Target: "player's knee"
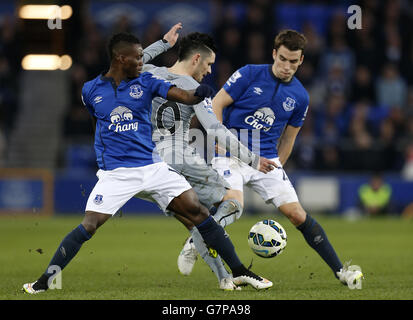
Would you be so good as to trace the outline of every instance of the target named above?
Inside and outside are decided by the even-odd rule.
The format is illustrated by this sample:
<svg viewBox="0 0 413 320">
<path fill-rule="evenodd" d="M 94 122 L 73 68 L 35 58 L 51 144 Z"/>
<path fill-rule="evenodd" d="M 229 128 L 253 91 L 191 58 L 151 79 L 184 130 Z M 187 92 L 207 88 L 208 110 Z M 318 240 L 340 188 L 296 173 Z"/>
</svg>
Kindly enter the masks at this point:
<svg viewBox="0 0 413 320">
<path fill-rule="evenodd" d="M 289 211 L 288 217 L 291 222 L 294 226 L 298 226 L 305 222 L 306 215 L 305 211 L 298 209 L 296 209 L 290 212 Z"/>
<path fill-rule="evenodd" d="M 209 211 L 200 203 L 198 198 L 195 192 L 191 188 L 180 195 L 180 196 L 175 198 L 168 208 L 177 213 L 190 220 L 193 224 L 197 225 L 198 224 L 209 216 Z"/>
<path fill-rule="evenodd" d="M 87 212 L 86 212 L 85 216 L 81 224 L 82 224 L 85 229 L 90 235 L 94 235 L 97 230 L 110 216 L 111 215 L 106 215 L 94 212 L 89 211 Z"/>
<path fill-rule="evenodd" d="M 177 220 L 181 222 L 189 231 L 193 229 L 194 225 L 191 221 L 179 214 L 175 213 L 174 216 Z"/>
<path fill-rule="evenodd" d="M 297 210 L 292 213 L 290 220 L 293 224 L 294 226 L 298 226 L 305 222 L 306 218 L 306 215 L 305 211 Z"/>
<path fill-rule="evenodd" d="M 289 204 L 283 205 L 279 207 L 280 211 L 287 217 L 294 226 L 298 226 L 305 222 L 306 217 L 306 213 L 299 203 L 293 203 Z"/>
<path fill-rule="evenodd" d="M 194 225 L 198 225 L 199 224 L 203 221 L 209 216 L 209 212 L 207 208 L 205 207 L 196 199 L 196 201 L 192 201 L 190 202 L 192 203 L 188 204 L 187 211 L 191 221 Z"/>
<path fill-rule="evenodd" d="M 82 223 L 81 223 L 85 229 L 90 235 L 94 235 L 97 230 L 97 228 L 96 224 L 93 223 L 88 221 L 82 221 Z"/>
<path fill-rule="evenodd" d="M 184 210 L 192 215 L 197 214 L 200 210 L 201 205 L 197 196 L 193 189 L 190 189 L 181 194 L 178 199 L 179 203 L 179 207 L 183 208 Z"/>
<path fill-rule="evenodd" d="M 228 200 L 233 199 L 237 200 L 241 207 L 242 208 L 244 204 L 243 203 L 243 192 L 238 190 L 229 189 L 226 193 L 222 200 L 222 202 Z"/>
<path fill-rule="evenodd" d="M 191 204 L 188 208 L 189 213 L 193 218 L 192 222 L 196 223 L 196 224 L 205 219 L 209 216 L 209 212 L 206 207 L 205 207 L 198 201 L 191 203 Z"/>
</svg>

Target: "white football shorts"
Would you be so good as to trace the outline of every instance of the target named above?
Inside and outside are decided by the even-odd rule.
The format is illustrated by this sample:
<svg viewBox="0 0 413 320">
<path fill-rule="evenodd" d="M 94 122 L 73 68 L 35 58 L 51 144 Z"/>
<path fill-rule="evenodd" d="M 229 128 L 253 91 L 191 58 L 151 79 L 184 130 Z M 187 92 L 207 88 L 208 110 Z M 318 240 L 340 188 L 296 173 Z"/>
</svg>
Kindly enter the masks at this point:
<svg viewBox="0 0 413 320">
<path fill-rule="evenodd" d="M 178 173 L 164 162 L 159 162 L 147 166 L 128 168 L 119 168 L 112 170 L 98 170 L 97 175 L 98 181 L 90 194 L 87 202 L 85 211 L 91 211 L 101 213 L 114 215 L 125 203 L 133 197 L 136 197 L 156 203 L 164 213 L 168 205 L 173 199 L 191 188 L 190 184 L 186 181 L 184 177 Z"/>
<path fill-rule="evenodd" d="M 282 167 L 278 157 L 270 160 L 274 161 L 279 167 L 266 174 L 257 170 L 238 160 L 233 158 L 219 157 L 215 157 L 212 161 L 212 167 L 230 184 L 232 189 L 242 191 L 243 193 L 243 186 L 246 185 L 252 188 L 255 192 L 259 194 L 264 201 L 268 203 L 273 203 L 277 208 L 282 205 L 299 201 L 295 190 Z"/>
</svg>

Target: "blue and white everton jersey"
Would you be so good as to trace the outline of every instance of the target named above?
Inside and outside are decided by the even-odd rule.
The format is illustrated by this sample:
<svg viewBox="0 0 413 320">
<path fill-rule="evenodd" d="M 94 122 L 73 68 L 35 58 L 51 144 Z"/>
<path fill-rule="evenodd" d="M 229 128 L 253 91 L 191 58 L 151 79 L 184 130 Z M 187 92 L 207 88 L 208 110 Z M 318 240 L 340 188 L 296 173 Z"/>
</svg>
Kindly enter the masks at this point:
<svg viewBox="0 0 413 320">
<path fill-rule="evenodd" d="M 161 160 L 155 149 L 152 139 L 152 126 L 151 122 L 152 100 L 155 96 L 166 97 L 168 91 L 173 85 L 169 82 L 156 78 L 150 73 L 144 72 L 137 78 L 121 82 L 117 88 L 113 79 L 100 75 L 94 79 L 85 83 L 82 89 L 82 99 L 89 112 L 96 118 L 95 145 L 98 167 L 104 170 L 111 170 L 121 167 L 138 167 L 148 165 Z"/>
<path fill-rule="evenodd" d="M 245 128 L 247 129 L 248 137 L 248 146 L 252 151 L 257 152 L 259 147 L 259 155 L 269 158 L 274 158 L 278 156 L 276 148 L 277 142 L 285 126 L 290 125 L 296 127 L 301 127 L 305 119 L 309 102 L 309 95 L 298 79 L 297 80 L 294 76 L 290 82 L 283 82 L 275 77 L 271 69 L 272 65 L 246 65 L 235 72 L 228 80 L 223 87 L 228 94 L 232 97 L 234 103 L 225 108 L 223 112 L 223 124 L 229 129 L 234 129 L 238 132 L 239 138 L 245 145 L 247 145 Z"/>
</svg>

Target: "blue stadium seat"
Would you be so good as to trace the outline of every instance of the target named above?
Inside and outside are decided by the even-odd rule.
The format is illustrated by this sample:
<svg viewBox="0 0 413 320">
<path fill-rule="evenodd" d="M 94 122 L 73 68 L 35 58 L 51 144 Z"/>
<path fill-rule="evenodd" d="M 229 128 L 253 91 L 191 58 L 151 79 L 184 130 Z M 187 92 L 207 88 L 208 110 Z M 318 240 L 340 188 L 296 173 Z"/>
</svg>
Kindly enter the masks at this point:
<svg viewBox="0 0 413 320">
<path fill-rule="evenodd" d="M 301 30 L 302 22 L 301 11 L 301 6 L 297 5 L 282 4 L 275 6 L 275 18 L 276 16 L 275 23 L 277 28 L 280 29 L 289 28 L 297 30 Z"/>
<path fill-rule="evenodd" d="M 308 5 L 286 4 L 281 4 L 274 7 L 275 9 L 275 27 L 279 29 L 285 28 L 289 28 L 302 31 L 303 25 L 310 23 L 314 26 L 318 34 L 325 36 L 327 31 L 331 16 L 335 12 L 339 11 L 346 15 L 346 8 L 341 5 Z"/>
<path fill-rule="evenodd" d="M 329 7 L 320 5 L 310 5 L 302 8 L 303 12 L 302 17 L 303 23 L 308 22 L 312 24 L 319 35 L 325 35 L 328 25 L 330 17 L 331 11 Z"/>
</svg>

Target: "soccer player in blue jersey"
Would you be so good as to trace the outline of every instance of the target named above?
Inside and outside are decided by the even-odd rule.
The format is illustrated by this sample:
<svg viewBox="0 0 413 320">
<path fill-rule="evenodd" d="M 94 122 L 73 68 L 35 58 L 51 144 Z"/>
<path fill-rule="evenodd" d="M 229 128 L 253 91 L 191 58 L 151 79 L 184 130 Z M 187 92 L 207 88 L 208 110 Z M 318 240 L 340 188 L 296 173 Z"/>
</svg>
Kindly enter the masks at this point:
<svg viewBox="0 0 413 320">
<path fill-rule="evenodd" d="M 261 196 L 263 200 L 279 209 L 303 235 L 308 244 L 317 252 L 328 265 L 340 281 L 352 288 L 361 288 L 361 281 L 363 274 L 358 266 L 343 266 L 320 224 L 304 210 L 300 204 L 295 191 L 286 174 L 283 167 L 290 155 L 298 133 L 305 119 L 309 103 L 309 95 L 301 83 L 294 75 L 298 68 L 303 63 L 306 39 L 303 35 L 293 30 L 283 30 L 275 38 L 272 56 L 274 61 L 272 65 L 246 65 L 235 72 L 224 85 L 213 99 L 213 108 L 218 118 L 227 128 L 236 130 L 240 135 L 240 140 L 243 140 L 242 130 L 248 130 L 248 141 L 243 141 L 252 151 L 259 150 L 259 154 L 277 163 L 277 169 L 265 174 L 225 156 L 213 158 L 213 167 L 228 181 L 232 188 L 239 191 L 239 201 L 243 203 L 242 191 L 244 185 L 248 185 Z"/>
<path fill-rule="evenodd" d="M 57 273 L 64 269 L 80 249 L 83 243 L 91 238 L 99 228 L 130 199 L 135 196 L 156 202 L 163 211 L 170 210 L 190 221 L 197 227 L 204 241 L 218 252 L 229 266 L 235 279 L 244 284 L 250 284 L 259 289 L 272 287 L 272 282 L 258 276 L 246 269 L 237 256 L 233 244 L 223 229 L 209 214 L 208 209 L 201 205 L 196 194 L 184 177 L 162 161 L 152 140 L 152 126 L 151 121 L 152 99 L 157 96 L 188 105 L 196 104 L 212 94 L 212 89 L 205 85 L 200 85 L 194 90 L 187 91 L 177 88 L 170 82 L 161 79 L 148 72 L 141 73 L 143 65 L 143 51 L 139 40 L 131 34 L 121 33 L 111 37 L 108 49 L 111 61 L 109 71 L 84 84 L 82 91 L 82 101 L 95 120 L 95 150 L 99 169 L 97 173 L 98 181 L 90 194 L 87 202 L 83 221 L 64 238 L 52 258 L 46 270 L 36 282 L 23 284 L 23 291 L 32 294 L 46 291 Z"/>
</svg>

